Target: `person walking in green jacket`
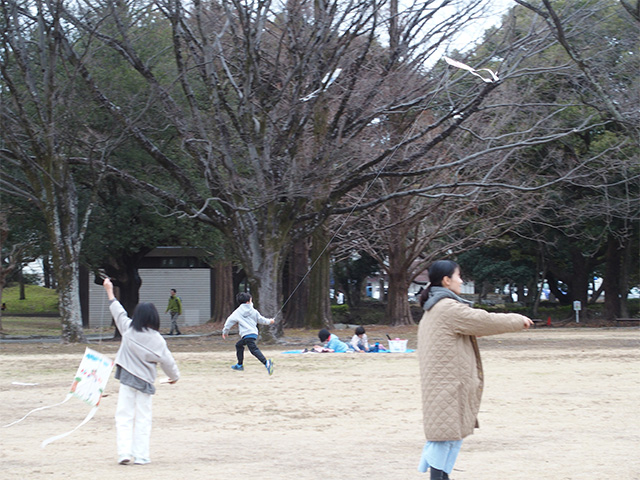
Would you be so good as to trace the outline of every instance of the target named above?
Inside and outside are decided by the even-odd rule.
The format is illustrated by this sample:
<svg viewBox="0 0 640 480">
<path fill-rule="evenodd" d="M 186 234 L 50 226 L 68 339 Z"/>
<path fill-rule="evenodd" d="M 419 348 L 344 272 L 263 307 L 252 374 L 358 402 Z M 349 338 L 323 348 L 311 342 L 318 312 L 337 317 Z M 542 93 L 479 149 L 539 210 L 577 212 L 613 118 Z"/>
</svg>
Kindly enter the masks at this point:
<svg viewBox="0 0 640 480">
<path fill-rule="evenodd" d="M 175 293 L 177 293 L 176 289 L 171 289 L 167 308 L 165 313 L 169 312 L 171 317 L 171 329 L 169 335 L 173 335 L 174 329 L 177 335 L 181 335 L 178 325 L 178 318 L 182 313 L 182 303 L 180 297 Z"/>
</svg>

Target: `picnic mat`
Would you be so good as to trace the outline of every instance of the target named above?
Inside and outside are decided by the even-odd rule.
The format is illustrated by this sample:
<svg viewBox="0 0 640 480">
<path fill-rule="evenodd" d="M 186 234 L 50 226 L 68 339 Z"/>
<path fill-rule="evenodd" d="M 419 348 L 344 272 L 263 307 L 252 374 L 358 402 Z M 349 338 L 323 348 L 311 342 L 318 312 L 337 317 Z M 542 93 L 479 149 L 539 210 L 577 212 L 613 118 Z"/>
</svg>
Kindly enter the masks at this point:
<svg viewBox="0 0 640 480">
<path fill-rule="evenodd" d="M 323 353 L 337 353 L 335 352 L 319 352 L 300 350 L 289 350 L 281 353 L 286 354 L 299 354 L 312 353 L 316 354 Z M 410 353 L 416 351 L 413 349 L 406 349 L 406 351 L 404 352 L 390 352 L 389 350 L 385 350 L 377 352 L 366 352 L 369 353 Z M 352 351 L 348 352 L 343 352 L 346 353 L 356 353 Z"/>
</svg>

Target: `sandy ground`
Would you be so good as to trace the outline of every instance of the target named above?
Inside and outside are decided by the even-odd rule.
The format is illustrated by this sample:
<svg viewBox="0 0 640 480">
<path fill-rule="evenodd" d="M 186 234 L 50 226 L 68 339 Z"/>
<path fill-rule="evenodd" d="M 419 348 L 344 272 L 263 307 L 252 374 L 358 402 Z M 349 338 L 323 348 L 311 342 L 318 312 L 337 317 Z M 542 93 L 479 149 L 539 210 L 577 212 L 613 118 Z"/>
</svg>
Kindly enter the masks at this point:
<svg viewBox="0 0 640 480">
<path fill-rule="evenodd" d="M 247 357 L 245 372 L 234 372 L 228 367 L 234 362 L 233 343 L 212 337 L 195 341 L 171 338 L 170 343 L 184 377 L 175 385 L 159 385 L 154 401 L 154 426 L 152 434 L 152 463 L 144 466 L 121 466 L 116 463 L 114 415 L 118 382 L 111 378 L 97 415 L 74 434 L 40 449 L 42 440 L 75 427 L 90 409 L 75 398 L 61 406 L 35 413 L 12 428 L 0 428 L 1 478 L 34 480 L 49 479 L 144 479 L 340 479 L 344 478 L 427 479 L 415 470 L 423 444 L 417 354 L 282 354 L 283 348 L 263 347 L 264 352 L 275 360 L 276 370 L 272 378 L 253 357 Z M 487 382 L 480 414 L 480 429 L 466 439 L 452 476 L 453 480 L 514 479 L 640 479 L 640 328 L 612 329 L 544 329 L 480 339 Z M 20 418 L 31 409 L 60 402 L 65 398 L 85 347 L 35 344 L 20 347 L 0 345 L 0 426 Z M 113 356 L 117 345 L 102 343 L 91 347 Z M 409 333 L 409 348 L 415 348 L 415 330 Z M 12 382 L 38 383 L 33 386 L 18 386 Z"/>
</svg>

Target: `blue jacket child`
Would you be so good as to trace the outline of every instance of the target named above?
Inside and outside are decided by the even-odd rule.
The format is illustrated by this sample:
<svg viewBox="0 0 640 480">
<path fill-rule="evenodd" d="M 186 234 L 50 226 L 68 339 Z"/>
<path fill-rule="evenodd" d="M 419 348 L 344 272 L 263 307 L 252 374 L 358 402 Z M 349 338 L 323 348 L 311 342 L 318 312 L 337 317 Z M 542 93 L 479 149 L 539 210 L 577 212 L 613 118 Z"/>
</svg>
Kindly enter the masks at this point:
<svg viewBox="0 0 640 480">
<path fill-rule="evenodd" d="M 338 336 L 332 334 L 326 329 L 321 329 L 318 334 L 320 341 L 323 343 L 327 342 L 324 347 L 332 350 L 337 353 L 342 353 L 347 352 L 351 350 L 348 344 L 340 340 Z"/>
</svg>

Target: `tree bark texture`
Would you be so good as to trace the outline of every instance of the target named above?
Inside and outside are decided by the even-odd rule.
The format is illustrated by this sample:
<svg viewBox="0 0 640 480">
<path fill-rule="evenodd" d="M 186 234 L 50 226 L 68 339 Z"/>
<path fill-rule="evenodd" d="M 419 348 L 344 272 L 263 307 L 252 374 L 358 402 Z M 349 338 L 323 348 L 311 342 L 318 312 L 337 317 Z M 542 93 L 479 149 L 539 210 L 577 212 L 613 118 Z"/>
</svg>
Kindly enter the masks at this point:
<svg viewBox="0 0 640 480">
<path fill-rule="evenodd" d="M 311 262 L 309 300 L 305 317 L 305 327 L 315 329 L 326 328 L 333 329 L 333 324 L 330 307 L 330 299 L 329 295 L 330 257 L 327 247 L 329 239 L 328 230 L 326 226 L 319 229 L 312 235 L 310 255 Z"/>
<path fill-rule="evenodd" d="M 622 262 L 624 257 L 624 251 L 617 240 L 613 237 L 609 237 L 607 242 L 605 272 L 603 282 L 605 296 L 604 307 L 605 317 L 609 320 L 613 320 L 621 316 L 621 303 L 627 299 L 622 300 L 622 292 L 620 286 Z"/>
<path fill-rule="evenodd" d="M 408 275 L 410 265 L 407 265 L 406 250 L 403 242 L 389 246 L 389 263 L 387 267 L 388 283 L 388 293 L 385 318 L 387 323 L 393 326 L 407 325 L 411 325 L 415 324 L 410 311 L 410 307 L 408 299 L 408 289 L 410 282 Z"/>
<path fill-rule="evenodd" d="M 289 255 L 289 260 L 287 264 L 285 281 L 286 285 L 285 294 L 284 319 L 283 325 L 289 328 L 304 328 L 309 294 L 309 286 L 311 282 L 309 275 L 309 239 L 302 239 L 295 242 Z"/>
<path fill-rule="evenodd" d="M 213 268 L 214 288 L 213 310 L 212 315 L 212 321 L 217 323 L 226 321 L 227 317 L 233 312 L 235 304 L 233 281 L 233 267 L 230 261 L 218 262 Z"/>
</svg>

